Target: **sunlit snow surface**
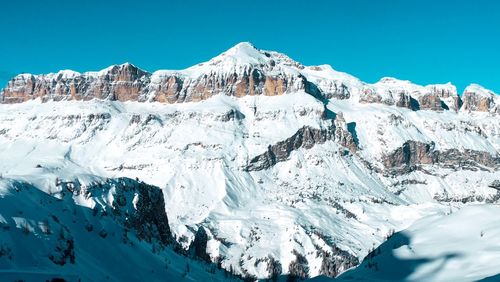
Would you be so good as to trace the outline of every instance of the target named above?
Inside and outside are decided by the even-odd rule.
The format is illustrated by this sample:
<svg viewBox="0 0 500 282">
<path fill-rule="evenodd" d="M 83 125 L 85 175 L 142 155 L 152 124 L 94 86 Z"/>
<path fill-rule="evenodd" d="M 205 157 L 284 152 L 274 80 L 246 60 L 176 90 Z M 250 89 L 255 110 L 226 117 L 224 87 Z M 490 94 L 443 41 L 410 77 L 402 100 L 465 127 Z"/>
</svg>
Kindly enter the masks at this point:
<svg viewBox="0 0 500 282">
<path fill-rule="evenodd" d="M 424 215 L 445 213 L 450 209 L 433 201 L 434 194 L 464 197 L 474 193 L 485 196 L 494 194 L 495 190 L 486 186 L 499 176 L 497 172 L 485 171 L 481 172 L 440 170 L 441 177 L 430 176 L 419 172 L 393 179 L 383 177 L 368 170 L 356 156 L 340 156 L 339 145 L 331 141 L 308 150 L 300 149 L 292 153 L 289 159 L 268 170 L 248 173 L 242 170 L 250 158 L 264 152 L 269 145 L 288 138 L 304 125 L 319 128 L 326 126 L 320 114 L 324 105 L 305 92 L 274 97 L 247 97 L 238 99 L 220 95 L 203 102 L 170 105 L 150 103 L 96 101 L 84 102 L 32 102 L 0 106 L 0 170 L 3 177 L 27 181 L 47 192 L 51 191 L 56 177 L 88 183 L 100 178 L 125 176 L 139 179 L 162 188 L 166 198 L 166 208 L 171 226 L 177 237 L 185 236 L 192 239 L 193 235 L 186 226 L 202 225 L 210 229 L 214 237 L 232 244 L 226 246 L 215 239 L 209 243 L 213 257 L 223 256 L 223 266 L 233 265 L 237 271 L 241 257 L 251 257 L 243 266 L 247 271 L 261 277 L 268 276 L 265 268 L 254 265 L 255 258 L 270 256 L 280 260 L 285 269 L 295 257 L 291 250 L 301 251 L 309 261 L 311 276 L 319 275 L 319 263 L 314 252 L 314 244 L 327 244 L 310 234 L 315 230 L 332 240 L 337 246 L 362 258 L 373 245 L 378 245 L 390 229 L 400 230 Z M 343 112 L 347 122 L 355 122 L 360 148 L 359 155 L 378 166 L 382 155 L 401 145 L 405 140 L 435 141 L 437 148 L 468 148 L 493 152 L 498 151 L 497 119 L 484 114 L 440 113 L 425 111 L 414 112 L 396 107 L 356 104 L 351 101 L 334 101 L 327 107 L 335 112 Z M 391 184 L 403 179 L 421 180 L 427 183 L 410 185 L 398 197 L 390 191 Z M 490 134 L 487 139 L 473 131 L 460 128 L 477 125 Z M 399 115 L 404 119 L 403 125 L 392 125 L 386 120 L 390 114 Z M 231 111 L 239 111 L 244 118 L 223 121 L 222 117 Z M 442 124 L 454 123 L 460 130 L 450 132 L 438 129 Z M 356 215 L 357 219 L 348 218 L 334 202 Z M 374 204 L 372 199 L 383 199 L 391 204 Z M 259 239 L 255 240 L 251 233 L 257 234 Z"/>
<path fill-rule="evenodd" d="M 228 276 L 215 268 L 216 266 L 193 260 L 176 253 L 170 248 L 160 248 L 153 243 L 138 240 L 129 229 L 125 234 L 124 227 L 108 215 L 97 214 L 78 199 L 85 199 L 87 203 L 106 205 L 111 204 L 114 191 L 105 187 L 102 194 L 93 193 L 93 197 L 87 198 L 83 195 L 73 197 L 66 191 L 53 191 L 51 196 L 26 182 L 4 178 L 0 182 L 0 281 L 50 281 L 54 278 L 64 279 L 71 282 L 82 281 L 225 281 Z M 52 262 L 50 256 L 59 256 L 65 248 L 68 239 L 72 240 L 74 247 L 74 263 L 68 258 L 63 266 Z"/>
<path fill-rule="evenodd" d="M 330 66 L 304 67 L 284 55 L 269 51 L 269 56 L 244 42 L 209 61 L 181 71 L 159 71 L 152 74 L 151 81 L 172 72 L 191 77 L 210 71 L 232 72 L 237 66 L 268 64 L 271 57 L 276 61 L 276 70 L 303 75 L 320 87 L 329 88 L 336 80 L 351 88 L 350 99 L 321 101 L 304 92 L 290 93 L 274 97 L 262 96 L 230 97 L 220 94 L 200 102 L 172 104 L 105 101 L 94 100 L 85 102 L 70 101 L 42 103 L 38 100 L 12 105 L 0 105 L 0 175 L 9 182 L 26 182 L 47 193 L 56 193 L 55 178 L 66 181 L 77 180 L 83 184 L 96 182 L 106 178 L 129 177 L 160 187 L 165 194 L 165 207 L 173 233 L 187 248 L 199 226 L 205 227 L 209 232 L 208 252 L 213 259 L 220 257 L 223 267 L 262 278 L 269 276 L 266 266 L 258 260 L 269 256 L 279 261 L 287 274 L 289 264 L 296 259 L 293 250 L 301 254 L 308 260 L 310 278 L 320 274 L 321 258 L 317 254 L 318 247 L 327 251 L 335 246 L 361 259 L 374 247 L 382 243 L 391 230 L 400 231 L 424 216 L 443 216 L 464 206 L 459 200 L 464 198 L 485 199 L 493 197 L 498 191 L 487 186 L 499 178 L 499 171 L 486 167 L 474 170 L 444 168 L 437 165 L 426 165 L 423 170 L 400 176 L 385 176 L 367 168 L 367 163 L 380 170 L 384 169 L 382 159 L 406 141 L 435 142 L 436 150 L 471 149 L 498 155 L 500 148 L 500 117 L 492 113 L 457 111 L 417 111 L 381 104 L 362 104 L 358 102 L 361 89 L 367 87 L 386 94 L 392 89 L 404 88 L 410 91 L 425 92 L 425 87 L 391 78 L 369 85 L 347 74 L 335 71 Z M 250 172 L 243 170 L 252 158 L 265 152 L 269 146 L 289 138 L 304 126 L 323 129 L 331 125 L 333 118 L 324 111 L 343 115 L 359 141 L 356 154 L 343 154 L 344 148 L 334 141 L 317 144 L 310 149 L 301 148 L 292 152 L 288 159 L 266 170 Z M 81 199 L 73 199 L 80 207 L 91 208 L 94 202 Z M 9 211 L 0 205 L 0 219 L 10 217 Z M 438 203 L 434 197 L 456 199 L 450 203 Z M 70 71 L 63 71 L 57 75 L 71 76 L 78 75 Z M 439 86 L 456 91 L 451 83 Z M 0 185 L 0 194 L 7 190 Z M 100 72 L 85 74 L 98 76 Z"/>
<path fill-rule="evenodd" d="M 393 236 L 379 247 L 381 251 L 376 250 L 372 258 L 368 257 L 359 267 L 345 273 L 339 277 L 340 281 L 478 281 L 500 281 L 498 262 L 500 258 L 500 205 L 471 205 L 445 216 L 429 216 L 417 221 L 409 228 Z M 324 277 L 315 279 L 315 281 L 332 281 Z"/>
</svg>

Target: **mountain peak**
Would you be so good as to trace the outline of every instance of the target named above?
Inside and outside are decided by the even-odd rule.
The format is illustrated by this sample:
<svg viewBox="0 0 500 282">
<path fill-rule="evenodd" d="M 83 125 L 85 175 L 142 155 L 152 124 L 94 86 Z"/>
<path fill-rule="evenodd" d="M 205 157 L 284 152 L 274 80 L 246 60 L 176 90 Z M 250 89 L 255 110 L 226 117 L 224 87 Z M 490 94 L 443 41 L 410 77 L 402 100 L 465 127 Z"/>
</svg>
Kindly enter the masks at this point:
<svg viewBox="0 0 500 282">
<path fill-rule="evenodd" d="M 478 84 L 472 83 L 465 88 L 464 93 L 475 93 L 480 95 L 481 96 L 489 97 L 490 96 L 495 96 L 495 93 L 492 91 Z"/>
<path fill-rule="evenodd" d="M 412 82 L 408 80 L 403 80 L 393 77 L 383 77 L 376 83 L 379 84 L 385 84 L 390 85 L 390 84 L 394 85 L 398 84 L 406 84 L 404 85 L 412 84 Z"/>
<path fill-rule="evenodd" d="M 185 74 L 192 76 L 197 76 L 205 73 L 214 71 L 231 72 L 237 72 L 246 69 L 255 67 L 260 68 L 265 68 L 269 70 L 285 66 L 295 68 L 304 68 L 301 64 L 293 60 L 287 56 L 278 52 L 261 50 L 257 48 L 250 42 L 241 42 L 208 61 L 189 68 L 182 71 Z M 291 70 L 291 68 L 286 69 Z"/>
<path fill-rule="evenodd" d="M 232 47 L 209 61 L 215 64 L 221 64 L 219 63 L 230 65 L 254 65 L 267 64 L 269 59 L 265 54 L 265 53 L 258 49 L 252 44 L 249 42 L 241 42 Z"/>
<path fill-rule="evenodd" d="M 251 42 L 241 42 L 239 43 L 238 43 L 229 49 L 224 52 L 225 54 L 230 53 L 234 54 L 241 53 L 246 53 L 246 54 L 254 52 L 259 52 L 259 49 L 254 46 Z"/>
<path fill-rule="evenodd" d="M 81 75 L 80 73 L 69 69 L 65 69 L 67 70 L 61 70 L 56 73 L 55 76 L 59 78 L 69 79 Z"/>
</svg>

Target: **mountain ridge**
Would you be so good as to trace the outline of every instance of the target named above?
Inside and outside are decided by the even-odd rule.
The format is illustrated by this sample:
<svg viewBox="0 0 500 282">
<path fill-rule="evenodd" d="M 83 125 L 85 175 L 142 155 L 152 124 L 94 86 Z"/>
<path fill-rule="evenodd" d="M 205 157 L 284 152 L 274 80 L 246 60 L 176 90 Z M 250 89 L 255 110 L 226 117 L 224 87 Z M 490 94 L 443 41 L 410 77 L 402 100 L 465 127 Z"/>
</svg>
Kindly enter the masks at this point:
<svg viewBox="0 0 500 282">
<path fill-rule="evenodd" d="M 0 197 L 8 196 L 12 201 L 27 201 L 25 193 L 15 193 L 17 185 L 26 183 L 45 198 L 68 190 L 57 183 L 97 183 L 126 178 L 132 183 L 144 183 L 161 189 L 170 232 L 181 252 L 188 253 L 194 244 L 197 257 L 216 264 L 230 272 L 249 279 L 267 279 L 283 275 L 305 278 L 323 275 L 334 277 L 359 263 L 393 233 L 406 229 L 419 219 L 430 216 L 445 217 L 449 212 L 475 205 L 499 204 L 500 136 L 498 105 L 488 92 L 473 86 L 460 104 L 455 88 L 451 84 L 420 86 L 390 78 L 375 84 L 365 84 L 350 75 L 336 72 L 329 66 L 305 67 L 271 51 L 262 51 L 258 59 L 240 60 L 230 56 L 254 52 L 244 44 L 220 58 L 192 69 L 183 76 L 168 71 L 152 76 L 130 64 L 108 68 L 101 79 L 83 78 L 72 72 L 60 73 L 61 78 L 34 81 L 30 86 L 22 81 L 13 82 L 9 91 L 20 94 L 12 104 L 0 103 L 0 183 L 7 183 L 7 189 L 0 189 Z M 34 213 L 16 214 L 0 206 L 0 212 L 10 222 L 22 217 L 29 222 Z M 88 206 L 89 202 L 80 196 L 69 193 L 65 199 L 70 206 Z M 95 201 L 107 203 L 116 195 L 117 202 L 122 188 L 119 184 L 109 193 L 97 197 Z M 133 193 L 126 197 L 127 207 L 134 208 Z M 75 99 L 71 99 L 71 87 L 75 87 Z M 0 228 L 0 235 L 11 235 Z M 8 270 L 16 270 L 7 262 Z M 70 232 L 79 232 L 80 226 Z"/>
<path fill-rule="evenodd" d="M 346 99 L 358 92 L 358 97 L 352 97 L 366 103 L 382 103 L 411 108 L 415 110 L 422 109 L 438 110 L 452 109 L 458 111 L 465 101 L 465 111 L 487 111 L 500 112 L 500 97 L 495 93 L 477 84 L 469 84 L 460 96 L 455 86 L 449 82 L 444 84 L 417 85 L 408 80 L 401 80 L 391 77 L 384 77 L 372 84 L 364 82 L 349 74 L 336 71 L 330 65 L 305 66 L 280 53 L 258 49 L 249 42 L 242 42 L 209 60 L 181 70 L 158 70 L 150 73 L 130 63 L 110 66 L 100 71 L 79 73 L 71 70 L 64 70 L 43 75 L 23 74 L 14 77 L 0 93 L 0 103 L 15 103 L 40 98 L 44 101 L 49 100 L 88 100 L 93 98 L 126 101 L 131 100 L 144 101 L 155 101 L 169 103 L 199 101 L 221 93 L 227 95 L 240 97 L 246 95 L 278 95 L 303 90 L 311 94 L 328 98 L 334 97 Z M 104 92 L 112 92 L 106 96 Z"/>
</svg>

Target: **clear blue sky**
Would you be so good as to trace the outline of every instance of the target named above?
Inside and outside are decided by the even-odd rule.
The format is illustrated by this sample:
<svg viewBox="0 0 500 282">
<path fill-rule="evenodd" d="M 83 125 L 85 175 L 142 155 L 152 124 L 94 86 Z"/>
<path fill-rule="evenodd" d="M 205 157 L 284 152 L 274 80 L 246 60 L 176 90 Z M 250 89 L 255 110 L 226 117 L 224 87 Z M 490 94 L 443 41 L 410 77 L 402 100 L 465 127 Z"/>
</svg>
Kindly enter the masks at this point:
<svg viewBox="0 0 500 282">
<path fill-rule="evenodd" d="M 280 51 L 306 65 L 329 64 L 338 70 L 348 72 L 368 82 L 374 82 L 384 76 L 392 76 L 421 84 L 453 82 L 461 92 L 468 83 L 476 82 L 500 94 L 500 1 L 492 0 L 379 0 L 271 1 L 267 0 L 239 1 L 125 1 L 84 0 L 78 1 L 25 0 L 21 1 L 1 1 L 0 7 L 0 88 L 4 86 L 10 77 L 19 72 L 43 73 L 66 69 L 79 71 L 98 70 L 111 65 L 128 61 L 146 70 L 167 69 L 180 69 L 207 60 L 241 41 L 249 41 L 259 48 Z"/>
</svg>

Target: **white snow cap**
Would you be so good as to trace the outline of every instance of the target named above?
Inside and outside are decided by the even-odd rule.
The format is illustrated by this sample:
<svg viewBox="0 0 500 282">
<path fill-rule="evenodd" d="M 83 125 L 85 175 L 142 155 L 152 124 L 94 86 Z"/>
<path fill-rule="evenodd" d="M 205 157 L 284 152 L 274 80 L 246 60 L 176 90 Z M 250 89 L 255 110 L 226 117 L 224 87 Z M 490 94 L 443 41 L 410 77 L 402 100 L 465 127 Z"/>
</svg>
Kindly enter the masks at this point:
<svg viewBox="0 0 500 282">
<path fill-rule="evenodd" d="M 412 84 L 412 82 L 408 80 L 403 80 L 392 77 L 383 77 L 376 83 L 385 84 Z"/>
<path fill-rule="evenodd" d="M 16 75 L 15 78 L 20 78 L 25 79 L 23 80 L 29 79 L 33 77 L 33 74 L 29 73 L 23 73 Z"/>
<path fill-rule="evenodd" d="M 62 70 L 56 73 L 55 76 L 58 77 L 65 78 L 63 79 L 73 78 L 77 76 L 82 75 L 80 73 L 72 70 L 66 69 L 68 70 Z"/>
<path fill-rule="evenodd" d="M 249 42 L 241 42 L 226 51 L 216 58 L 227 57 L 231 58 L 231 59 L 241 63 L 248 64 L 266 63 L 267 61 L 264 56 L 254 45 Z"/>
<path fill-rule="evenodd" d="M 259 49 L 250 42 L 240 42 L 223 52 L 209 60 L 195 65 L 182 70 L 158 70 L 152 73 L 151 81 L 156 82 L 161 78 L 170 75 L 176 75 L 195 78 L 201 75 L 213 72 L 229 73 L 244 70 L 250 67 L 255 67 L 268 66 L 268 70 L 271 69 L 281 72 L 296 74 L 301 74 L 313 82 L 320 84 L 327 84 L 333 81 L 341 81 L 352 88 L 373 87 L 386 90 L 397 89 L 404 89 L 413 94 L 419 94 L 428 93 L 432 88 L 436 88 L 440 90 L 445 90 L 451 93 L 457 93 L 456 87 L 449 82 L 445 84 L 436 84 L 422 85 L 416 84 L 408 80 L 403 80 L 392 77 L 383 77 L 378 81 L 374 83 L 366 83 L 355 77 L 347 73 L 337 71 L 327 64 L 315 66 L 303 66 L 303 65 L 284 54 L 273 51 Z M 16 76 L 17 79 L 27 79 L 44 77 L 49 78 L 60 78 L 70 79 L 79 76 L 88 76 L 99 77 L 108 74 L 110 70 L 116 67 L 123 67 L 127 66 L 138 67 L 128 62 L 122 64 L 110 66 L 99 71 L 92 71 L 80 73 L 72 70 L 62 70 L 56 73 L 51 73 L 44 75 L 34 75 L 27 73 Z M 484 96 L 484 97 L 494 95 L 495 93 L 477 84 L 470 84 L 464 91 L 464 93 L 472 92 Z M 498 94 L 493 99 L 497 99 Z"/>
<path fill-rule="evenodd" d="M 232 47 L 226 51 L 208 61 L 207 64 L 222 66 L 247 65 L 256 65 L 265 64 L 268 62 L 268 58 L 258 49 L 254 45 L 249 42 L 241 42 Z"/>
<path fill-rule="evenodd" d="M 495 94 L 493 91 L 489 90 L 478 84 L 474 84 L 474 83 L 466 87 L 464 91 L 464 95 L 466 93 L 474 93 L 479 95 L 483 97 L 491 97 L 495 95 Z"/>
<path fill-rule="evenodd" d="M 284 54 L 272 51 L 262 50 L 257 48 L 249 42 L 241 42 L 215 57 L 207 61 L 178 72 L 191 77 L 196 77 L 200 75 L 212 72 L 220 72 L 224 73 L 237 72 L 241 71 L 250 67 L 261 67 L 266 66 L 273 69 L 276 65 L 276 69 L 285 70 L 288 72 L 297 73 L 297 69 L 301 69 L 304 67 L 301 64 L 293 60 Z"/>
</svg>

